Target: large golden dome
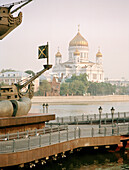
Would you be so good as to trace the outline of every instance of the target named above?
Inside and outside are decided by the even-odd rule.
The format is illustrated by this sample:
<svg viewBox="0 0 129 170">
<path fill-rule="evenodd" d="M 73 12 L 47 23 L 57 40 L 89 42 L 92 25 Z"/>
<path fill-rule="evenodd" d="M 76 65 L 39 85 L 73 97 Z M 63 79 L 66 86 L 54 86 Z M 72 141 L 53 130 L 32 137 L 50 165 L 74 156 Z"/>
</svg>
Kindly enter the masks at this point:
<svg viewBox="0 0 129 170">
<path fill-rule="evenodd" d="M 88 46 L 88 43 L 83 37 L 80 33 L 79 31 L 76 36 L 70 41 L 69 46 Z"/>
</svg>

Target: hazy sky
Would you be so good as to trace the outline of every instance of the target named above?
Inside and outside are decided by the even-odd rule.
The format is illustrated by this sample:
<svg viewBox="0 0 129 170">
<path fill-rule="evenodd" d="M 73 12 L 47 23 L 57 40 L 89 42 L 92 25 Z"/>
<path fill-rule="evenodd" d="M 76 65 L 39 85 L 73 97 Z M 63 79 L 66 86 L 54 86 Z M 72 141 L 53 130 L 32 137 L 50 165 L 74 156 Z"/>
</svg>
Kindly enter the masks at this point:
<svg viewBox="0 0 129 170">
<path fill-rule="evenodd" d="M 114 78 L 119 78 L 124 77 L 129 80 L 129 0 L 34 0 L 17 12 L 22 11 L 23 13 L 23 20 L 22 24 L 18 27 L 6 37 L 0 41 L 0 70 L 8 68 L 24 71 L 30 69 L 34 71 L 38 71 L 42 69 L 43 60 L 38 60 L 38 46 L 44 44 L 48 41 L 50 46 L 50 60 L 51 64 L 55 64 L 55 55 L 59 46 L 64 61 L 68 60 L 68 49 L 69 43 L 72 39 L 77 33 L 78 28 L 78 24 L 80 24 L 80 32 L 84 38 L 88 41 L 89 47 L 89 60 L 95 61 L 96 54 L 99 46 L 103 55 L 103 62 L 105 74 L 105 77 Z M 13 2 L 17 2 L 19 0 L 0 0 L 0 5 L 7 3 Z"/>
</svg>

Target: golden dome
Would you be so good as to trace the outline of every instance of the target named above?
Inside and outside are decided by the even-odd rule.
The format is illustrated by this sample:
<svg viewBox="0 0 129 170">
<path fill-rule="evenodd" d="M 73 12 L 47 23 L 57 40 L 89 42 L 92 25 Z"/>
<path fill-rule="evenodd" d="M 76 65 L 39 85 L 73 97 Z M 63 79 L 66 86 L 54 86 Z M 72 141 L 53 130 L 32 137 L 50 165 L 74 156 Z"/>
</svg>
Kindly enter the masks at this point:
<svg viewBox="0 0 129 170">
<path fill-rule="evenodd" d="M 70 41 L 69 46 L 88 46 L 88 43 L 83 37 L 80 33 L 79 31 L 76 36 Z"/>
<path fill-rule="evenodd" d="M 58 47 L 58 51 L 55 56 L 57 57 L 61 57 L 62 56 L 60 52 L 59 53 L 59 49 Z"/>
<path fill-rule="evenodd" d="M 74 51 L 74 56 L 79 55 L 80 55 L 80 53 L 77 48 L 75 52 Z"/>
<path fill-rule="evenodd" d="M 102 57 L 102 54 L 99 49 L 96 55 L 96 57 Z"/>
</svg>

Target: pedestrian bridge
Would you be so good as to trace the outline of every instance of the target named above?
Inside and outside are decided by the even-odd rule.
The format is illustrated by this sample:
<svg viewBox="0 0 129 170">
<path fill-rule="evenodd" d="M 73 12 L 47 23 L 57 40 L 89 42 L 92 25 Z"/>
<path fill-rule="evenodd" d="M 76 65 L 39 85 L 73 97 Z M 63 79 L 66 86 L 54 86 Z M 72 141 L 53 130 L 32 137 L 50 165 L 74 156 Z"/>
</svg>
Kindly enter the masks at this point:
<svg viewBox="0 0 129 170">
<path fill-rule="evenodd" d="M 114 126 L 103 127 L 99 127 L 95 125 L 91 127 L 81 126 L 73 126 L 75 127 L 67 126 L 62 126 L 64 127 L 56 126 L 56 129 L 57 130 L 53 130 L 55 126 L 51 126 L 50 130 L 46 132 L 45 131 L 44 129 L 38 129 L 33 131 L 29 131 L 25 132 L 25 135 L 21 132 L 14 134 L 15 138 L 13 137 L 11 140 L 11 136 L 4 136 L 6 137 L 0 136 L 1 141 L 0 142 L 0 167 L 10 166 L 23 164 L 29 162 L 36 160 L 44 159 L 58 154 L 60 153 L 64 153 L 67 151 L 71 151 L 71 150 L 83 147 L 90 147 L 107 146 L 118 145 L 120 142 L 120 136 L 123 135 L 128 135 L 129 133 L 129 123 L 124 123 L 126 124 L 119 124 L 114 127 Z"/>
<path fill-rule="evenodd" d="M 119 113 L 114 113 L 113 115 L 110 113 L 104 113 L 100 115 L 101 114 L 93 114 L 89 115 L 85 114 L 73 116 L 57 117 L 55 118 L 57 119 L 48 122 L 47 124 L 52 125 L 50 124 L 56 125 L 60 124 L 61 125 L 66 124 L 70 125 L 81 124 L 100 124 L 100 122 L 101 120 L 101 123 L 106 124 L 113 122 L 111 121 L 118 123 L 122 123 L 129 122 L 129 112 L 117 112 Z"/>
</svg>

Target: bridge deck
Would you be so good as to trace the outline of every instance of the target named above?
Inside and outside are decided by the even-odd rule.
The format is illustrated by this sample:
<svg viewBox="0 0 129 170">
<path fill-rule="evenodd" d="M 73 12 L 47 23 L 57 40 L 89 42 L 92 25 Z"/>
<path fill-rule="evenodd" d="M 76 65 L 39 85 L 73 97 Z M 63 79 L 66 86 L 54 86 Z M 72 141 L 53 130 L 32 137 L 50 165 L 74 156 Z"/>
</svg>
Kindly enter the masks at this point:
<svg viewBox="0 0 129 170">
<path fill-rule="evenodd" d="M 81 124 L 100 124 L 100 122 L 101 120 L 101 123 L 106 124 L 111 123 L 113 121 L 117 123 L 122 123 L 129 122 L 129 112 L 117 112 L 119 113 L 114 113 L 113 115 L 110 113 L 104 113 L 100 115 L 101 114 L 97 114 L 85 115 L 85 114 L 73 116 L 57 117 L 56 118 L 56 119 L 49 122 L 48 121 L 49 126 L 51 124 L 56 125 L 60 124 L 61 125 L 66 124 L 70 125 Z"/>
<path fill-rule="evenodd" d="M 61 131 L 51 132 L 43 134 L 37 134 L 34 136 L 27 136 L 27 138 L 13 139 L 14 140 L 2 141 L 0 143 L 0 167 L 11 166 L 25 163 L 47 157 L 60 153 L 75 149 L 75 148 L 95 146 L 118 145 L 120 142 L 120 136 L 123 135 L 127 135 L 129 132 L 129 125 L 127 124 L 122 124 L 124 125 L 113 127 L 103 127 L 99 128 L 95 126 L 88 128 L 84 126 L 76 126 L 76 128 L 71 128 L 69 127 Z"/>
</svg>

